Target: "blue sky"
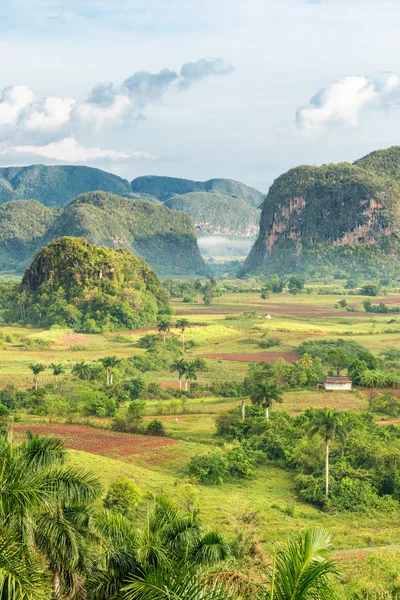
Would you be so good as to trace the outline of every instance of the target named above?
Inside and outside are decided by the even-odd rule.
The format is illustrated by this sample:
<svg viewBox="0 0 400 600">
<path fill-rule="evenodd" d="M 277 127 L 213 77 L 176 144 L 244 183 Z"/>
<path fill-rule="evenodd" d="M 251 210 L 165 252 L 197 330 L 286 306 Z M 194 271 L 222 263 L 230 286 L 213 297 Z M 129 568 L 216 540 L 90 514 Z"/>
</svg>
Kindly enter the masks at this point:
<svg viewBox="0 0 400 600">
<path fill-rule="evenodd" d="M 353 160 L 374 149 L 400 143 L 400 5 L 393 0 L 201 0 L 2 0 L 0 7 L 0 97 L 0 164 L 85 164 L 109 170 L 130 179 L 147 173 L 202 179 L 229 176 L 265 191 L 278 174 L 298 164 Z"/>
</svg>

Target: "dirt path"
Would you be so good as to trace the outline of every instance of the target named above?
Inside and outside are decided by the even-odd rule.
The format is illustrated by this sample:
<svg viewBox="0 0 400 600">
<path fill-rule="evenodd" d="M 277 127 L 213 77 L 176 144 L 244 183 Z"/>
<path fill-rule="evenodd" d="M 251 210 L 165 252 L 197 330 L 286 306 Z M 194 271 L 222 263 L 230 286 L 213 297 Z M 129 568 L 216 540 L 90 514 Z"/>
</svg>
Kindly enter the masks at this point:
<svg viewBox="0 0 400 600">
<path fill-rule="evenodd" d="M 249 362 L 256 362 L 261 361 L 269 363 L 275 362 L 274 361 L 279 358 L 282 358 L 288 362 L 295 362 L 301 358 L 299 354 L 288 352 L 263 352 L 259 353 L 227 354 L 222 353 L 220 354 L 206 354 L 200 355 L 204 358 L 226 360 L 230 361 Z"/>
</svg>

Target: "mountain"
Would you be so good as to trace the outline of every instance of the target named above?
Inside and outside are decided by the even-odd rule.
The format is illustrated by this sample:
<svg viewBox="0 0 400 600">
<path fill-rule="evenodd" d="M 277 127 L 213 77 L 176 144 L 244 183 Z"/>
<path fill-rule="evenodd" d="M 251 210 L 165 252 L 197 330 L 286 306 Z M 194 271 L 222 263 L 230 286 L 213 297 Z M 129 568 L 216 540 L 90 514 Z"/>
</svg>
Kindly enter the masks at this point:
<svg viewBox="0 0 400 600">
<path fill-rule="evenodd" d="M 248 237 L 256 235 L 258 229 L 259 213 L 259 208 L 265 197 L 262 193 L 237 181 L 226 179 L 214 179 L 202 182 L 170 177 L 150 176 L 144 176 L 131 181 L 132 192 L 149 194 L 158 199 L 171 209 L 185 211 L 194 218 L 196 228 L 201 235 L 225 235 L 241 237 Z"/>
<path fill-rule="evenodd" d="M 198 192 L 203 192 L 204 207 L 196 225 L 199 231 L 203 232 L 203 223 L 207 223 L 204 233 L 217 233 L 223 230 L 226 234 L 244 236 L 255 235 L 254 224 L 259 218 L 259 208 L 265 196 L 257 190 L 235 181 L 227 179 L 214 179 L 202 182 L 176 178 L 152 176 L 139 177 L 131 182 L 99 169 L 82 166 L 56 166 L 32 165 L 24 167 L 8 167 L 0 168 L 0 205 L 15 200 L 36 200 L 49 207 L 63 207 L 80 194 L 99 190 L 136 200 L 144 199 L 156 203 L 164 203 L 173 196 Z M 193 205 L 191 199 L 186 198 L 184 204 L 189 215 L 199 213 L 198 198 Z M 217 221 L 213 222 L 216 211 L 208 209 L 216 202 L 223 202 L 223 207 L 218 212 Z M 237 209 L 242 213 L 243 224 L 230 229 L 230 223 L 237 221 Z M 227 197 L 237 200 L 240 204 L 233 202 L 231 206 L 226 200 Z"/>
<path fill-rule="evenodd" d="M 79 196 L 68 205 L 50 227 L 43 238 L 45 242 L 66 235 L 86 238 L 90 243 L 112 247 L 126 247 L 140 255 L 161 275 L 200 275 L 206 273 L 206 268 L 199 251 L 192 219 L 184 213 L 172 211 L 165 207 L 148 201 L 128 199 L 103 192 L 92 192 Z"/>
<path fill-rule="evenodd" d="M 200 235 L 227 235 L 239 237 L 256 236 L 258 231 L 259 212 L 250 206 L 244 201 L 225 195 L 219 193 L 197 192 L 193 192 L 180 195 L 174 195 L 167 199 L 164 205 L 173 210 L 182 211 L 190 215 L 193 219 Z"/>
<path fill-rule="evenodd" d="M 48 229 L 56 220 L 59 213 L 59 209 L 46 207 L 38 201 L 30 201 L 16 200 L 0 206 L 0 270 L 11 272 L 18 269 L 19 265 L 29 260 L 32 255 L 41 243 L 42 238 Z"/>
<path fill-rule="evenodd" d="M 206 274 L 206 268 L 198 248 L 195 229 L 191 218 L 186 214 L 170 210 L 162 205 L 146 201 L 121 197 L 104 192 L 90 192 L 79 196 L 63 209 L 48 208 L 35 201 L 12 201 L 0 207 L 0 271 L 22 270 L 34 252 L 55 239 L 65 236 L 83 237 L 93 244 L 114 248 L 125 247 L 140 255 L 161 275 L 191 276 Z"/>
<path fill-rule="evenodd" d="M 155 323 L 158 311 L 167 308 L 167 300 L 156 275 L 144 261 L 126 249 L 112 249 L 91 245 L 84 238 L 64 237 L 46 246 L 37 254 L 29 268 L 25 271 L 20 288 L 20 298 L 19 305 L 5 316 L 10 320 L 20 319 L 25 323 L 50 326 L 54 324 L 71 327 L 76 330 L 86 332 L 109 331 L 128 328 L 133 329 Z"/>
<path fill-rule="evenodd" d="M 216 193 L 236 198 L 245 202 L 255 208 L 259 208 L 266 196 L 254 188 L 233 180 L 227 179 L 213 179 L 203 182 L 170 177 L 156 176 L 144 176 L 134 179 L 131 183 L 132 191 L 139 193 L 148 193 L 158 198 L 163 202 L 172 196 L 178 194 L 186 194 L 192 192 L 201 192 Z"/>
<path fill-rule="evenodd" d="M 271 187 L 262 209 L 259 235 L 240 274 L 253 273 L 277 274 L 300 273 L 315 275 L 344 275 L 381 276 L 385 274 L 397 275 L 400 267 L 400 245 L 399 241 L 400 225 L 400 146 L 374 152 L 352 164 L 346 163 L 297 167 L 278 177 Z"/>
<path fill-rule="evenodd" d="M 56 166 L 32 165 L 24 167 L 10 167 L 0 168 L 0 204 L 14 200 L 37 200 L 47 206 L 64 206 L 79 194 L 90 191 L 101 190 L 120 195 L 126 195 L 132 192 L 129 182 L 117 176 L 98 169 L 82 166 Z"/>
</svg>

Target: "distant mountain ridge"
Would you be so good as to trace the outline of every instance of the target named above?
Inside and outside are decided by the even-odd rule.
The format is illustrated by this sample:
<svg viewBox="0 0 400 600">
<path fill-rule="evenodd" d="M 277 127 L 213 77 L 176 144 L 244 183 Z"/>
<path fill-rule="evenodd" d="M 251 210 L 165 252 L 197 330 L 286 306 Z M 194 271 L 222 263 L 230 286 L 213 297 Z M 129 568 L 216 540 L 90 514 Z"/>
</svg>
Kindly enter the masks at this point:
<svg viewBox="0 0 400 600">
<path fill-rule="evenodd" d="M 177 196 L 186 195 L 184 202 L 180 203 L 181 208 L 176 207 L 174 202 L 169 202 L 169 207 L 173 210 L 182 210 L 194 218 L 196 228 L 200 234 L 212 235 L 222 233 L 226 235 L 245 237 L 257 235 L 260 212 L 259 208 L 263 201 L 265 195 L 255 189 L 233 180 L 225 179 L 213 179 L 203 182 L 170 177 L 154 176 L 138 177 L 131 182 L 116 175 L 92 167 L 63 165 L 47 166 L 39 164 L 23 167 L 0 167 L 0 205 L 15 200 L 36 200 L 49 207 L 64 207 L 80 194 L 100 190 L 116 195 L 135 199 L 143 199 L 156 203 L 164 203 Z M 216 209 L 218 202 L 220 207 Z"/>
<path fill-rule="evenodd" d="M 126 248 L 143 257 L 148 264 L 161 275 L 190 276 L 207 274 L 207 269 L 199 251 L 195 229 L 191 217 L 181 212 L 172 211 L 162 205 L 144 200 L 136 200 L 99 191 L 80 195 L 64 208 L 45 207 L 41 203 L 31 200 L 15 200 L 0 206 L 0 272 L 18 272 L 24 269 L 38 250 L 54 240 L 65 236 L 85 238 L 91 244 L 113 248 Z"/>
</svg>

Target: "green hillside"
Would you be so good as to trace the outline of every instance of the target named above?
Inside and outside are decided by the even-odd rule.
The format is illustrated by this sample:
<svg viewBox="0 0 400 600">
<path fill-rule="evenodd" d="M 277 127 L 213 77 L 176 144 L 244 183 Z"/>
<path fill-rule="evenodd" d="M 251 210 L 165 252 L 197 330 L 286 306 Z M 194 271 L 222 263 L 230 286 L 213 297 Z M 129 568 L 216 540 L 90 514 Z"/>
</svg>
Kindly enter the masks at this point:
<svg viewBox="0 0 400 600">
<path fill-rule="evenodd" d="M 138 201 L 113 195 L 105 192 L 91 192 L 79 196 L 64 209 L 47 208 L 35 201 L 13 201 L 0 207 L 0 272 L 21 271 L 35 252 L 48 243 L 63 236 L 85 237 L 92 244 L 114 248 L 125 247 L 140 255 L 161 275 L 177 275 L 181 276 L 206 274 L 206 268 L 198 248 L 195 229 L 191 217 L 183 213 L 170 210 L 162 205 L 142 200 Z"/>
<path fill-rule="evenodd" d="M 41 242 L 42 237 L 53 223 L 59 214 L 59 210 L 55 208 L 49 208 L 38 202 L 33 200 L 21 201 L 16 200 L 0 206 L 0 270 L 10 272 L 23 267 Z"/>
<path fill-rule="evenodd" d="M 148 201 L 137 201 L 101 192 L 79 195 L 70 205 L 66 207 L 44 236 L 46 242 L 64 235 L 85 237 L 90 243 L 112 247 L 126 247 L 140 255 L 161 275 L 193 275 L 205 274 L 206 268 L 199 251 L 192 219 L 184 213 L 172 211 L 165 207 Z"/>
<path fill-rule="evenodd" d="M 165 206 L 173 210 L 183 211 L 191 216 L 200 235 L 228 235 L 242 237 L 254 236 L 258 233 L 259 212 L 244 201 L 218 193 L 198 192 L 193 192 L 180 195 L 175 195 L 171 197 L 165 202 Z"/>
<path fill-rule="evenodd" d="M 266 195 L 257 190 L 242 183 L 228 179 L 213 179 L 203 182 L 171 177 L 155 176 L 143 176 L 135 179 L 131 182 L 132 192 L 147 193 L 159 198 L 163 202 L 172 196 L 178 194 L 185 194 L 193 192 L 204 192 L 215 193 L 233 197 L 243 201 L 255 208 L 259 208 Z"/>
<path fill-rule="evenodd" d="M 20 304 L 10 311 L 5 317 L 13 321 L 18 319 L 26 323 L 50 326 L 54 324 L 71 327 L 79 331 L 110 331 L 127 328 L 133 329 L 154 323 L 160 309 L 166 307 L 166 300 L 157 277 L 144 261 L 126 249 L 112 249 L 90 245 L 84 238 L 64 237 L 51 243 L 40 251 L 24 274 L 20 288 L 21 297 Z"/>
<path fill-rule="evenodd" d="M 259 237 L 252 249 L 241 274 L 250 272 L 281 273 L 307 273 L 311 275 L 356 274 L 375 276 L 398 273 L 400 252 L 399 237 L 400 189 L 396 179 L 400 162 L 400 148 L 390 148 L 389 150 L 375 152 L 353 164 L 346 163 L 297 167 L 278 177 L 271 187 L 262 209 Z"/>
<path fill-rule="evenodd" d="M 129 182 L 117 176 L 99 169 L 82 166 L 56 166 L 32 165 L 24 167 L 10 167 L 0 168 L 0 204 L 13 200 L 20 200 L 35 199 L 47 206 L 64 206 L 79 194 L 100 189 L 115 194 L 128 194 L 132 191 Z"/>
</svg>

